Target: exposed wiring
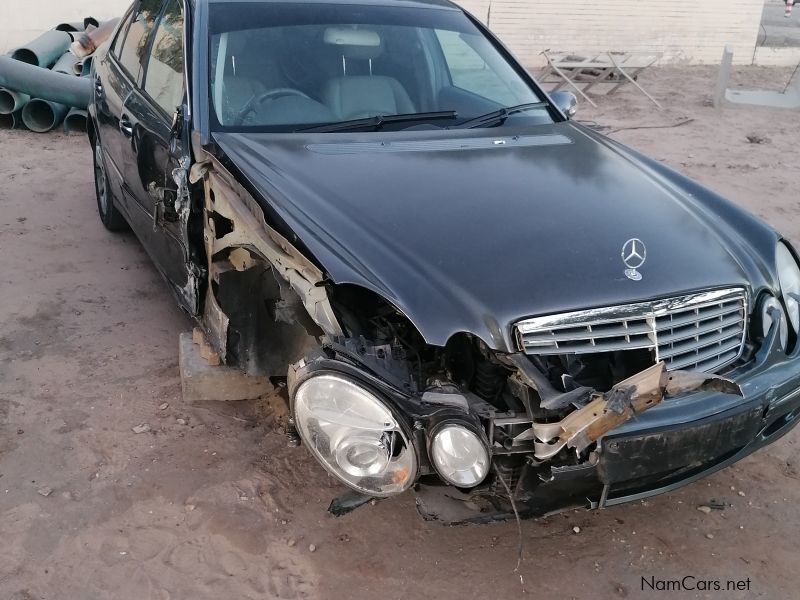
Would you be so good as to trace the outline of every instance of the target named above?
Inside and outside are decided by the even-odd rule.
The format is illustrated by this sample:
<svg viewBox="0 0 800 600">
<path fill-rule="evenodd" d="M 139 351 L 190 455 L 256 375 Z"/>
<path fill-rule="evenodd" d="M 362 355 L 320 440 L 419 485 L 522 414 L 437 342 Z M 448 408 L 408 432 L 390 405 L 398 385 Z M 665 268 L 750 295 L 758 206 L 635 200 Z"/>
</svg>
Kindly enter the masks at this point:
<svg viewBox="0 0 800 600">
<path fill-rule="evenodd" d="M 518 572 L 523 558 L 523 536 L 521 522 L 510 488 L 500 473 L 496 469 L 495 471 L 496 475 L 499 481 L 500 481 L 506 492 L 516 519 L 518 530 L 518 551 L 516 569 L 513 571 Z"/>
</svg>

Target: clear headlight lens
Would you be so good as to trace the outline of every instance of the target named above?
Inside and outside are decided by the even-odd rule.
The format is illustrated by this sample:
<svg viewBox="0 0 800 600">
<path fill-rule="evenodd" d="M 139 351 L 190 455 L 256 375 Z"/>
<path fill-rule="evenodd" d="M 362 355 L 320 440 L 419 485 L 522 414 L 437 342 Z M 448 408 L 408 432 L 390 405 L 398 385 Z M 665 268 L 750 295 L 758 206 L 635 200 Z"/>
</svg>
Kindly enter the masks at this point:
<svg viewBox="0 0 800 600">
<path fill-rule="evenodd" d="M 353 488 L 366 494 L 382 497 L 393 495 L 404 491 L 415 481 L 417 469 L 416 455 L 412 446 L 391 412 L 377 397 L 351 380 L 337 375 L 326 374 L 312 377 L 301 384 L 295 393 L 294 408 L 296 425 L 304 442 L 327 470 Z"/>
<path fill-rule="evenodd" d="M 800 269 L 792 253 L 784 243 L 779 243 L 777 247 L 776 256 L 776 266 L 782 294 L 783 298 L 788 314 L 789 320 L 795 333 L 800 332 L 800 302 L 797 301 L 800 296 Z"/>
<path fill-rule="evenodd" d="M 431 457 L 436 470 L 444 480 L 459 487 L 472 487 L 482 482 L 488 474 L 490 463 L 490 458 L 487 448 L 478 435 L 463 426 L 453 424 L 446 425 L 436 432 L 431 443 Z"/>
<path fill-rule="evenodd" d="M 783 349 L 787 349 L 788 339 L 788 324 L 786 314 L 780 302 L 773 296 L 769 295 L 761 304 L 761 317 L 762 333 L 765 339 L 775 320 L 774 315 L 779 315 L 781 320 L 779 337 Z"/>
</svg>

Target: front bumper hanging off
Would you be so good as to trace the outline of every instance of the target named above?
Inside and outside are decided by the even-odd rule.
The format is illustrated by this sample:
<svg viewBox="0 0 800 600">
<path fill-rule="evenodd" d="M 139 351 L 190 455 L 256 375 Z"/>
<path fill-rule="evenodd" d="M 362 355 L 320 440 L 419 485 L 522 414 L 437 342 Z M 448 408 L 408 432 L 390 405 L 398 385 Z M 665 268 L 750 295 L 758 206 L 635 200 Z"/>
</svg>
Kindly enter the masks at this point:
<svg viewBox="0 0 800 600">
<path fill-rule="evenodd" d="M 728 374 L 729 378 L 737 382 L 741 396 L 724 387 L 675 395 L 600 436 L 590 460 L 580 465 L 550 468 L 547 478 L 529 468 L 523 468 L 516 487 L 515 503 L 521 517 L 535 517 L 570 508 L 604 508 L 668 492 L 700 479 L 736 462 L 785 435 L 798 423 L 800 404 L 800 345 L 788 356 L 779 346 L 776 327 L 752 362 Z M 486 505 L 476 506 L 474 497 L 451 487 L 419 485 L 417 505 L 424 518 L 448 523 L 483 522 L 513 518 L 513 513 L 501 502 L 487 510 Z M 573 423 L 579 410 L 563 421 Z"/>
</svg>

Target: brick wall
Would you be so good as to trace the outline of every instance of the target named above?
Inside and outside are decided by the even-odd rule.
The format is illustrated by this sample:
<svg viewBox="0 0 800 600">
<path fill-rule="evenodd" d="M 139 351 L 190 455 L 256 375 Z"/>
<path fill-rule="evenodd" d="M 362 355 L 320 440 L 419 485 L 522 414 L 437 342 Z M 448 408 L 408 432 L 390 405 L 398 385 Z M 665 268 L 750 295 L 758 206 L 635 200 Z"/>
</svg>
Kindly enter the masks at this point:
<svg viewBox="0 0 800 600">
<path fill-rule="evenodd" d="M 752 59 L 764 0 L 577 0 L 459 0 L 463 6 L 485 22 L 491 5 L 490 28 L 529 66 L 541 65 L 540 51 L 546 49 L 576 51 L 659 51 L 665 53 L 665 62 L 714 63 L 719 61 L 725 44 L 733 44 L 737 63 L 749 63 Z M 102 19 L 120 15 L 132 0 L 0 0 L 0 52 L 5 52 L 31 39 L 43 31 L 61 22 L 79 20 L 88 15 Z"/>
<path fill-rule="evenodd" d="M 455 0 L 485 24 L 490 11 L 489 27 L 528 66 L 542 65 L 541 51 L 547 49 L 569 51 L 627 51 L 664 52 L 664 63 L 708 64 L 719 63 L 725 44 L 733 45 L 736 63 L 747 64 L 752 62 L 764 0 L 577 0 Z"/>
<path fill-rule="evenodd" d="M 82 21 L 85 16 L 93 16 L 101 20 L 121 16 L 133 0 L 0 0 L 0 53 L 4 53 L 31 40 L 46 30 L 54 27 L 60 23 Z"/>
</svg>

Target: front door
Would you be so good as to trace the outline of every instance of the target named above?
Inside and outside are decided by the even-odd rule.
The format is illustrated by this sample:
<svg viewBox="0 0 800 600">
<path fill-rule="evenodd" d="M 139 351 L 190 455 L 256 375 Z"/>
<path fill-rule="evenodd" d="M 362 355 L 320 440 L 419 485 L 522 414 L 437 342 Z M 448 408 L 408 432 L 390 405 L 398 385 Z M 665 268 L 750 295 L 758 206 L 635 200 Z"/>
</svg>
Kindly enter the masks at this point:
<svg viewBox="0 0 800 600">
<path fill-rule="evenodd" d="M 172 287 L 181 305 L 191 314 L 197 313 L 196 283 L 187 241 L 188 199 L 186 190 L 180 190 L 175 178 L 181 174 L 180 157 L 186 147 L 182 129 L 174 126 L 176 112 L 182 110 L 185 94 L 184 59 L 184 17 L 182 0 L 167 0 L 142 58 L 143 74 L 141 82 L 124 101 L 123 118 L 130 126 L 131 143 L 127 147 L 129 153 L 124 165 L 124 177 L 131 205 L 130 223 L 155 263 Z"/>
</svg>

